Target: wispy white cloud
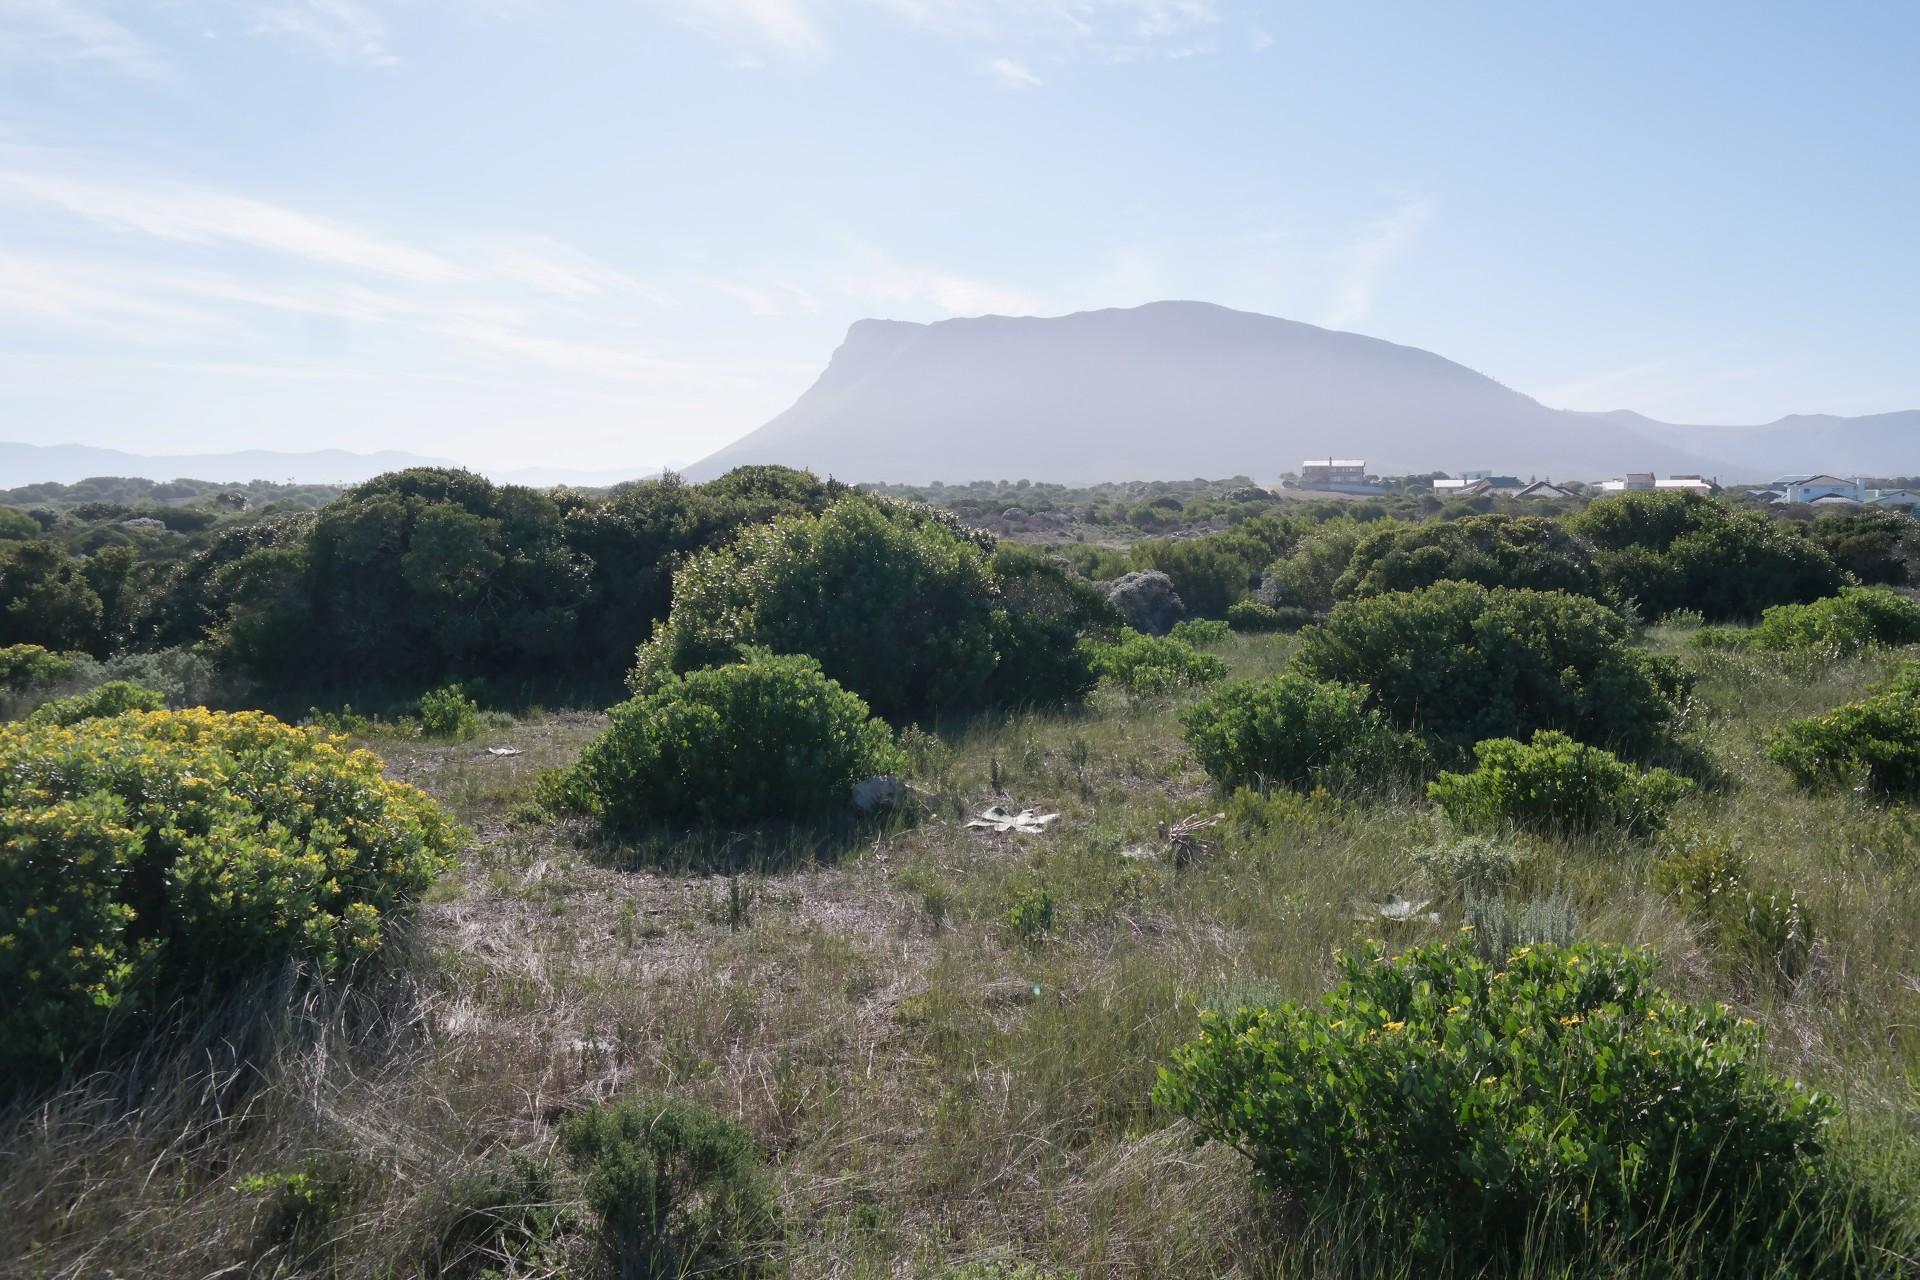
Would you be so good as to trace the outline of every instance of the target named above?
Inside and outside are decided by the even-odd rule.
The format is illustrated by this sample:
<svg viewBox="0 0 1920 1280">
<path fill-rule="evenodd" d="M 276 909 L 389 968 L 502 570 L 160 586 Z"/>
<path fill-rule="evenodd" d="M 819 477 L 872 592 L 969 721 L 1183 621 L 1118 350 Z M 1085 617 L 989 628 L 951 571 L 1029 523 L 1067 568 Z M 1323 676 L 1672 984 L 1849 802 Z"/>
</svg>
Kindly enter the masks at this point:
<svg viewBox="0 0 1920 1280">
<path fill-rule="evenodd" d="M 1075 50 L 1110 60 L 1130 60 L 1158 52 L 1172 57 L 1207 47 L 1193 39 L 1222 22 L 1217 0 L 640 0 L 674 21 L 751 58 L 767 53 L 791 62 L 818 62 L 831 52 L 833 28 L 881 14 L 909 28 L 946 39 Z"/>
<path fill-rule="evenodd" d="M 1036 87 L 1042 84 L 1041 79 L 1026 65 L 1006 57 L 994 57 L 982 66 L 982 73 L 1001 88 L 1015 90 Z"/>
<path fill-rule="evenodd" d="M 261 31 L 310 46 L 340 62 L 378 67 L 395 65 L 398 60 L 389 48 L 385 21 L 377 10 L 356 0 L 281 0 L 267 5 L 248 4 L 246 8 Z"/>
<path fill-rule="evenodd" d="M 1432 216 L 1432 203 L 1422 196 L 1407 200 L 1392 213 L 1373 222 L 1333 255 L 1332 296 L 1323 321 L 1328 327 L 1341 328 L 1360 323 L 1370 315 L 1378 292 L 1393 265 L 1407 252 Z"/>
<path fill-rule="evenodd" d="M 104 72 L 120 78 L 175 89 L 182 83 L 176 70 L 159 50 L 108 13 L 105 7 L 90 0 L 0 0 L 0 66 L 39 66 L 59 71 Z"/>
<path fill-rule="evenodd" d="M 769 286 L 753 285 L 732 281 L 713 281 L 711 287 L 743 304 L 752 315 L 763 317 L 778 317 L 797 312 L 809 314 L 818 313 L 821 309 L 821 302 L 811 292 L 794 284 L 783 282 Z"/>
<path fill-rule="evenodd" d="M 667 18 L 756 63 L 763 53 L 788 62 L 813 63 L 825 57 L 830 46 L 820 8 L 806 0 L 642 0 Z"/>
<path fill-rule="evenodd" d="M 668 295 L 544 237 L 458 241 L 431 249 L 260 199 L 170 179 L 88 172 L 53 162 L 42 152 L 0 153 L 0 206 L 51 211 L 108 231 L 197 246 L 265 252 L 324 268 L 343 269 L 426 286 L 488 280 L 513 282 L 551 296 L 578 300 L 621 291 L 663 306 Z"/>
<path fill-rule="evenodd" d="M 952 316 L 988 314 L 1031 315 L 1045 311 L 1044 303 L 1028 295 L 983 281 L 950 274 L 888 265 L 840 276 L 836 286 L 846 297 L 861 302 L 930 307 Z"/>
<path fill-rule="evenodd" d="M 1247 40 L 1249 51 L 1257 54 L 1265 51 L 1275 45 L 1275 39 L 1269 31 L 1259 27 L 1249 28 Z"/>
</svg>

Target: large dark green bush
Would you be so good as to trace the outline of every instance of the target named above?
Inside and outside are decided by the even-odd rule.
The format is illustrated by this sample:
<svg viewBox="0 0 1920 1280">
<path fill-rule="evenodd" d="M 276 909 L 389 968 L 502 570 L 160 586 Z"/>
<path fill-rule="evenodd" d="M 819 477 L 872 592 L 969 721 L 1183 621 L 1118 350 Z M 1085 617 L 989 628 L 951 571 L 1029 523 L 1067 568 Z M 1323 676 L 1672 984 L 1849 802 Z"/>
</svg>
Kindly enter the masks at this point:
<svg viewBox="0 0 1920 1280">
<path fill-rule="evenodd" d="M 1457 828 L 1468 831 L 1493 831 L 1511 827 L 1543 831 L 1620 831 L 1638 836 L 1664 828 L 1674 806 L 1695 787 L 1692 781 L 1660 768 L 1641 771 L 1603 750 L 1579 743 L 1559 731 L 1541 730 L 1527 744 L 1507 737 L 1482 741 L 1473 748 L 1478 767 L 1468 774 L 1442 772 L 1428 786 L 1428 793 Z"/>
<path fill-rule="evenodd" d="M 1084 700 L 1099 678 L 1093 662 L 1093 643 L 1113 636 L 1121 627 L 1119 615 L 1102 589 L 1073 572 L 1064 562 L 1028 544 L 1002 542 L 995 548 L 990 565 L 1001 603 L 993 618 L 993 645 L 997 658 L 992 679 L 992 700 L 998 705 L 1019 707 L 1070 704 Z"/>
<path fill-rule="evenodd" d="M 1822 1130 L 1833 1110 L 1825 1100 L 1771 1074 L 1760 1057 L 1759 1032 L 1724 1007 L 1684 1005 L 1658 988 L 1651 955 L 1595 946 L 1526 948 L 1490 964 L 1464 942 L 1418 948 L 1392 960 L 1370 949 L 1341 957 L 1341 984 L 1317 1006 L 1284 1005 L 1205 1017 L 1199 1038 L 1177 1051 L 1155 1091 L 1158 1101 L 1194 1121 L 1202 1138 L 1224 1141 L 1249 1156 L 1262 1179 L 1303 1199 L 1310 1209 L 1354 1215 L 1403 1242 L 1408 1255 L 1426 1265 L 1449 1257 L 1473 1273 L 1497 1273 L 1524 1254 L 1659 1252 L 1684 1237 L 1720 1275 L 1780 1262 L 1779 1249 L 1864 1249 L 1860 1242 L 1795 1228 L 1820 1209 L 1838 1175 L 1823 1154 Z"/>
<path fill-rule="evenodd" d="M 1346 599 L 1423 588 L 1444 580 L 1470 581 L 1485 586 L 1557 590 L 1599 598 L 1605 591 L 1587 548 L 1554 521 L 1538 517 L 1489 514 L 1452 521 L 1432 521 L 1416 524 L 1385 523 L 1361 538 L 1346 569 L 1334 587 L 1336 597 Z"/>
<path fill-rule="evenodd" d="M 1228 609 L 1227 620 L 1233 631 L 1251 634 L 1271 632 L 1294 632 L 1312 622 L 1311 612 L 1299 606 L 1274 606 L 1250 599 L 1238 602 Z"/>
<path fill-rule="evenodd" d="M 697 1104 L 669 1098 L 596 1105 L 568 1117 L 560 1126 L 560 1144 L 584 1175 L 584 1198 L 599 1222 L 602 1244 L 616 1273 L 627 1280 L 686 1280 L 691 1276 L 750 1277 L 772 1272 L 780 1252 L 780 1219 L 777 1202 L 750 1134 L 740 1126 Z"/>
<path fill-rule="evenodd" d="M 1766 609 L 1757 628 L 1745 631 L 1711 627 L 1695 634 L 1691 643 L 1702 648 L 1742 648 L 1766 652 L 1798 652 L 1830 657 L 1850 656 L 1873 646 L 1897 646 L 1920 643 L 1920 602 L 1885 588 L 1846 588 L 1836 595 L 1804 604 L 1777 605 Z"/>
<path fill-rule="evenodd" d="M 829 676 L 865 698 L 877 713 L 901 724 L 939 710 L 972 708 L 991 702 L 996 611 L 1001 603 L 988 561 L 980 547 L 945 525 L 903 506 L 856 497 L 843 499 L 818 517 L 793 516 L 745 530 L 733 544 L 695 555 L 675 577 L 673 611 L 641 651 L 629 684 L 642 692 L 668 675 L 733 660 L 743 644 L 813 656 Z"/>
<path fill-rule="evenodd" d="M 1447 582 L 1422 591 L 1396 593 L 1341 603 L 1323 625 L 1305 630 L 1295 666 L 1312 677 L 1368 687 L 1372 701 L 1394 724 L 1463 750 L 1483 738 L 1527 736 L 1541 728 L 1560 729 L 1588 742 L 1634 754 L 1659 742 L 1686 683 L 1675 664 L 1630 648 L 1628 628 L 1614 612 L 1583 596 Z"/>
<path fill-rule="evenodd" d="M 1634 602 L 1644 617 L 1659 617 L 1680 609 L 1698 610 L 1708 621 L 1755 618 L 1769 605 L 1806 602 L 1838 591 L 1843 579 L 1830 556 L 1796 527 L 1760 512 L 1736 510 L 1719 501 L 1688 492 L 1635 492 L 1604 497 L 1567 522 L 1567 531 L 1595 547 L 1594 564 L 1614 599 Z"/>
<path fill-rule="evenodd" d="M 456 843 L 454 828 L 424 794 L 386 779 L 375 757 L 257 713 L 135 712 L 68 725 L 49 723 L 0 725 L 0 991 L 0 1079 L 31 1076 L 94 1044 L 106 1029 L 138 1012 L 242 981 L 292 956 L 334 972 L 378 947 L 384 921 L 446 865 Z"/>
<path fill-rule="evenodd" d="M 672 475 L 618 486 L 601 501 L 584 494 L 556 496 L 563 510 L 564 535 L 568 547 L 590 565 L 592 592 L 578 610 L 578 658 L 601 669 L 630 662 L 633 650 L 670 611 L 673 575 L 691 553 L 728 541 L 740 528 L 765 523 L 781 515 L 818 514 L 847 491 L 846 486 L 782 466 L 740 467 L 705 485 L 689 485 Z"/>
<path fill-rule="evenodd" d="M 855 782 L 896 769 L 900 762 L 886 724 L 871 717 L 864 701 L 824 675 L 811 656 L 752 653 L 746 661 L 671 676 L 610 711 L 610 727 L 585 749 L 567 776 L 566 790 L 611 828 L 631 829 L 653 822 L 723 822 L 813 818 L 847 806 Z"/>
<path fill-rule="evenodd" d="M 1908 511 L 1863 507 L 1836 513 L 1823 513 L 1807 526 L 1808 536 L 1829 555 L 1838 567 L 1864 584 L 1896 586 L 1920 585 L 1920 522 Z"/>
<path fill-rule="evenodd" d="M 1335 587 L 1347 570 L 1362 538 L 1367 534 L 1369 527 L 1345 518 L 1322 525 L 1304 536 L 1286 555 L 1269 563 L 1262 576 L 1255 599 L 1274 608 L 1297 608 L 1324 615 L 1336 603 Z"/>
<path fill-rule="evenodd" d="M 85 572 L 85 561 L 74 557 L 56 543 L 38 539 L 0 542 L 0 645 L 32 644 L 56 651 L 81 651 L 103 656 L 106 618 L 103 602 Z"/>
<path fill-rule="evenodd" d="M 1767 755 L 1808 788 L 1858 788 L 1882 795 L 1907 796 L 1920 794 L 1920 682 L 1912 664 L 1886 688 L 1863 700 L 1842 705 L 1823 715 L 1792 721 L 1768 739 Z"/>
<path fill-rule="evenodd" d="M 1201 618 L 1222 619 L 1233 604 L 1246 598 L 1260 582 L 1260 569 L 1293 541 L 1293 527 L 1282 521 L 1257 517 L 1229 530 L 1190 538 L 1149 540 L 1134 545 L 1129 557 L 1133 569 L 1166 572 L 1190 615 Z"/>
<path fill-rule="evenodd" d="M 1395 771 L 1417 772 L 1425 755 L 1417 738 L 1393 729 L 1367 700 L 1366 691 L 1290 673 L 1269 679 L 1235 681 L 1187 708 L 1182 717 L 1186 740 L 1206 772 L 1222 787 L 1375 781 Z"/>
</svg>

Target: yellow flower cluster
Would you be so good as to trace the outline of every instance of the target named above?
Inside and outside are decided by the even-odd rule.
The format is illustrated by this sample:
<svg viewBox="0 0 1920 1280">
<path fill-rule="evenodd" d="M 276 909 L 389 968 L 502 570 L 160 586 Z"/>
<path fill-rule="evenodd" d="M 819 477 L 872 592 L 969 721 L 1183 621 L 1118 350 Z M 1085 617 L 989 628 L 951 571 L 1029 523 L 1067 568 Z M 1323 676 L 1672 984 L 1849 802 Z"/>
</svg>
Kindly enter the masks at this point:
<svg viewBox="0 0 1920 1280">
<path fill-rule="evenodd" d="M 0 987 L 11 999 L 0 1011 L 0 1075 L 57 1060 L 95 1033 L 109 1011 L 137 1005 L 155 983 L 189 989 L 299 956 L 330 971 L 378 947 L 384 914 L 421 891 L 447 864 L 458 840 L 453 825 L 424 793 L 385 777 L 377 757 L 259 712 L 223 713 L 200 709 L 130 713 L 73 724 L 0 724 Z"/>
</svg>

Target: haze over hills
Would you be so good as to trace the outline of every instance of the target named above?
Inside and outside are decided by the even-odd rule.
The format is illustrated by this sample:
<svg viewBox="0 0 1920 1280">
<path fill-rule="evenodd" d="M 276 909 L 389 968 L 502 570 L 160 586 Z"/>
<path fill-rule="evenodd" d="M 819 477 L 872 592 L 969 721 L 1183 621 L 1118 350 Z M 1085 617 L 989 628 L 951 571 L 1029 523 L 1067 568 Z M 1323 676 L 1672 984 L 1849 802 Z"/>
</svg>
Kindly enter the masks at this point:
<svg viewBox="0 0 1920 1280">
<path fill-rule="evenodd" d="M 928 482 L 1002 477 L 1076 483 L 1149 478 L 1279 474 L 1312 457 L 1359 457 L 1380 475 L 1487 468 L 1518 475 L 1592 480 L 1631 470 L 1716 474 L 1725 480 L 1762 480 L 1784 470 L 1845 468 L 1879 475 L 1920 471 L 1920 413 L 1887 414 L 1871 419 L 1785 419 L 1766 428 L 1675 427 L 1630 413 L 1595 414 L 1553 409 L 1434 353 L 1360 335 L 1198 302 L 1161 302 L 1050 318 L 979 317 L 928 323 L 857 321 L 815 385 L 766 425 L 687 470 L 690 479 L 705 479 L 741 463 L 787 463 L 852 481 Z"/>
<path fill-rule="evenodd" d="M 249 451 L 188 455 L 150 455 L 72 444 L 45 446 L 0 441 L 0 489 L 50 482 L 68 484 L 92 477 L 119 476 L 164 481 L 183 478 L 225 483 L 242 483 L 253 480 L 286 481 L 304 484 L 351 485 L 389 471 L 421 466 L 457 467 L 461 462 L 394 451 L 361 454 L 337 449 L 307 452 Z M 587 470 L 541 467 L 491 473 L 496 481 L 543 487 L 559 485 L 606 486 L 656 473 L 640 467 Z"/>
<path fill-rule="evenodd" d="M 844 480 L 907 483 L 1019 478 L 1068 483 L 1246 475 L 1268 480 L 1312 457 L 1362 457 L 1376 475 L 1488 469 L 1523 477 L 1597 480 L 1632 470 L 1713 475 L 1727 482 L 1762 481 L 1795 471 L 1895 477 L 1920 473 L 1920 409 L 1857 417 L 1797 415 L 1752 427 L 1669 424 L 1626 410 L 1596 413 L 1554 409 L 1435 353 L 1357 334 L 1197 302 L 1162 302 L 1048 318 L 988 316 L 921 323 L 871 319 L 855 322 L 814 386 L 767 424 L 685 470 L 689 479 L 705 480 L 743 463 L 782 463 Z M 346 484 L 408 466 L 463 464 L 400 452 L 246 452 L 153 456 L 83 446 L 0 443 L 0 488 L 97 476 Z M 647 467 L 576 469 L 547 466 L 489 473 L 495 480 L 522 484 L 603 486 L 653 473 Z"/>
</svg>

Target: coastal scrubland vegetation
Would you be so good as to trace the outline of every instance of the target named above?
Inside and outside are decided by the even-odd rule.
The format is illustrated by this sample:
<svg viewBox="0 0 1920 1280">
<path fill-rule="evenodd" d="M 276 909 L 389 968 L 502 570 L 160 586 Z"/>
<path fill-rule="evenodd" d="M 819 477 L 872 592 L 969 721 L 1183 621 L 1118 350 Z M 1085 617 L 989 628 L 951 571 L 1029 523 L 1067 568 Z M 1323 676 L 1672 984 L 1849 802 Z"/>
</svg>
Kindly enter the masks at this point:
<svg viewBox="0 0 1920 1280">
<path fill-rule="evenodd" d="M 308 514 L 225 518 L 170 559 L 30 539 L 2 544 L 0 984 L 29 996 L 4 1016 L 0 1258 L 21 1275 L 1071 1277 L 1900 1275 L 1920 1256 L 1920 703 L 1908 530 L 1877 515 L 1797 522 L 1686 494 L 1606 497 L 1575 513 L 1286 511 L 1248 494 L 1204 534 L 1045 546 L 996 538 L 927 505 L 762 467 L 699 486 L 653 481 L 597 495 L 516 490 L 447 471 L 383 476 Z M 1188 620 L 1143 635 L 1101 584 L 1164 573 Z"/>
</svg>

